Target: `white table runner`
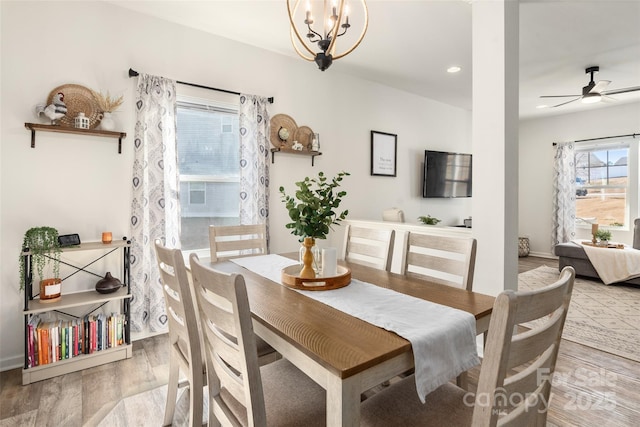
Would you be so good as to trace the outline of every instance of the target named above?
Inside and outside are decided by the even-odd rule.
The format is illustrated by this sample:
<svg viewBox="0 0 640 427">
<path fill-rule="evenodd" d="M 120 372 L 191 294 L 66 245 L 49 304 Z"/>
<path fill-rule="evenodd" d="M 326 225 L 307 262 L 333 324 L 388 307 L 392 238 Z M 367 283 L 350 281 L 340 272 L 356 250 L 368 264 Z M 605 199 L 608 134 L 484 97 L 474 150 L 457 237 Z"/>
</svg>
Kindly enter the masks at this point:
<svg viewBox="0 0 640 427">
<path fill-rule="evenodd" d="M 414 355 L 416 385 L 420 399 L 424 404 L 425 396 L 461 373 L 479 364 L 476 346 L 476 322 L 473 314 L 417 298 L 354 279 L 349 286 L 329 291 L 298 291 L 309 297 L 374 325 L 396 333 L 411 342 Z M 233 259 L 234 263 L 275 282 L 281 283 L 281 269 L 299 262 L 274 254 Z"/>
</svg>

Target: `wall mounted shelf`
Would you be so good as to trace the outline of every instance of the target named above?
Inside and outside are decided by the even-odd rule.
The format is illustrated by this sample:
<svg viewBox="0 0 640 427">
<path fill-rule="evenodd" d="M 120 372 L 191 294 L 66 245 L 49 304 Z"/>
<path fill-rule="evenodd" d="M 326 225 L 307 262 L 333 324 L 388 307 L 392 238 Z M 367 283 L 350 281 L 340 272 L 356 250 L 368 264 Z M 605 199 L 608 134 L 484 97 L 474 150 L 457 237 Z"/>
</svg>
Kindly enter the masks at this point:
<svg viewBox="0 0 640 427">
<path fill-rule="evenodd" d="M 314 160 L 316 156 L 322 155 L 322 152 L 316 151 L 303 151 L 284 148 L 271 148 L 272 159 L 272 163 L 274 163 L 274 156 L 276 152 L 286 153 L 298 155 L 309 156 L 312 158 L 312 168 L 314 165 Z"/>
<path fill-rule="evenodd" d="M 31 148 L 35 148 L 35 135 L 36 131 L 52 132 L 82 135 L 86 135 L 103 137 L 114 138 L 118 138 L 118 153 L 121 154 L 121 149 L 122 139 L 126 137 L 126 133 L 122 132 L 109 131 L 93 129 L 83 129 L 66 127 L 53 125 L 29 123 L 25 123 L 25 128 L 31 130 Z"/>
</svg>

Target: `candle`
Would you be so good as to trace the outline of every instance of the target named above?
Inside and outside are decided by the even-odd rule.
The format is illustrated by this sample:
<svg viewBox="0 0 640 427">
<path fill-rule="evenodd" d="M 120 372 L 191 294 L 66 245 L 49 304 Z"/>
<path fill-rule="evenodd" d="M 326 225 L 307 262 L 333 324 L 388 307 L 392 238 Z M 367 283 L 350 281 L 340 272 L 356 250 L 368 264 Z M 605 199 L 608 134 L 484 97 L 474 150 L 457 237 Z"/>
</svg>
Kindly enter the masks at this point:
<svg viewBox="0 0 640 427">
<path fill-rule="evenodd" d="M 592 235 L 595 235 L 597 233 L 598 229 L 598 225 L 599 224 L 596 223 L 592 224 Z"/>
<path fill-rule="evenodd" d="M 112 233 L 110 232 L 103 232 L 102 235 L 102 241 L 104 244 L 108 244 L 112 242 Z"/>
<path fill-rule="evenodd" d="M 326 248 L 322 250 L 322 267 L 323 265 L 322 276 L 325 277 L 333 277 L 337 276 L 337 254 L 335 248 Z"/>
</svg>

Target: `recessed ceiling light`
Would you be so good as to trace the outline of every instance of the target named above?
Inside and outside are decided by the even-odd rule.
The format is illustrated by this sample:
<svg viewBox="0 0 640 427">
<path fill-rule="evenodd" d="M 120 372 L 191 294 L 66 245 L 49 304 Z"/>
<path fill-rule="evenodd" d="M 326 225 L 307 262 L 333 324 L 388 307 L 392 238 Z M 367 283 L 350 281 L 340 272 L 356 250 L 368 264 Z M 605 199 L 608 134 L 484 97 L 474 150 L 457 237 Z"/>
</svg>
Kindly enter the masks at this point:
<svg viewBox="0 0 640 427">
<path fill-rule="evenodd" d="M 538 109 L 548 108 L 548 105 L 539 105 L 535 107 Z"/>
<path fill-rule="evenodd" d="M 456 73 L 462 70 L 461 69 L 461 68 L 457 66 L 453 66 L 447 69 L 448 74 L 449 73 Z"/>
</svg>

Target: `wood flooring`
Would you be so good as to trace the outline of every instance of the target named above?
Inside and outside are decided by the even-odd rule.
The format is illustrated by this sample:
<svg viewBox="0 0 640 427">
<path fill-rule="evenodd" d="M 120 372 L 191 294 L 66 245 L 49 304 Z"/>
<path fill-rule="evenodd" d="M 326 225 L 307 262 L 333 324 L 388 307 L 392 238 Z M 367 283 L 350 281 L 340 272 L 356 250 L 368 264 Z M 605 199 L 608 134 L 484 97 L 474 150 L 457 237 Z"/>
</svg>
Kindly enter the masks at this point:
<svg viewBox="0 0 640 427">
<path fill-rule="evenodd" d="M 21 386 L 21 368 L 0 373 L 0 427 L 33 426 L 97 426 L 125 398 L 160 388 L 168 382 L 168 343 L 166 334 L 134 342 L 132 358 L 34 383 L 26 386 Z M 578 426 L 619 427 L 640 425 L 640 363 L 564 340 L 561 344 L 548 418 L 548 426 Z M 164 401 L 162 397 L 135 406 L 136 419 L 120 420 L 117 425 L 130 426 L 156 426 L 164 411 Z M 519 258 L 519 273 L 543 265 L 557 267 L 557 260 L 530 257 Z M 479 371 L 478 367 L 470 371 L 469 380 L 471 390 L 476 386 Z M 181 412 L 177 411 L 176 424 L 183 424 L 178 418 Z M 187 398 L 179 402 L 184 405 Z"/>
</svg>

